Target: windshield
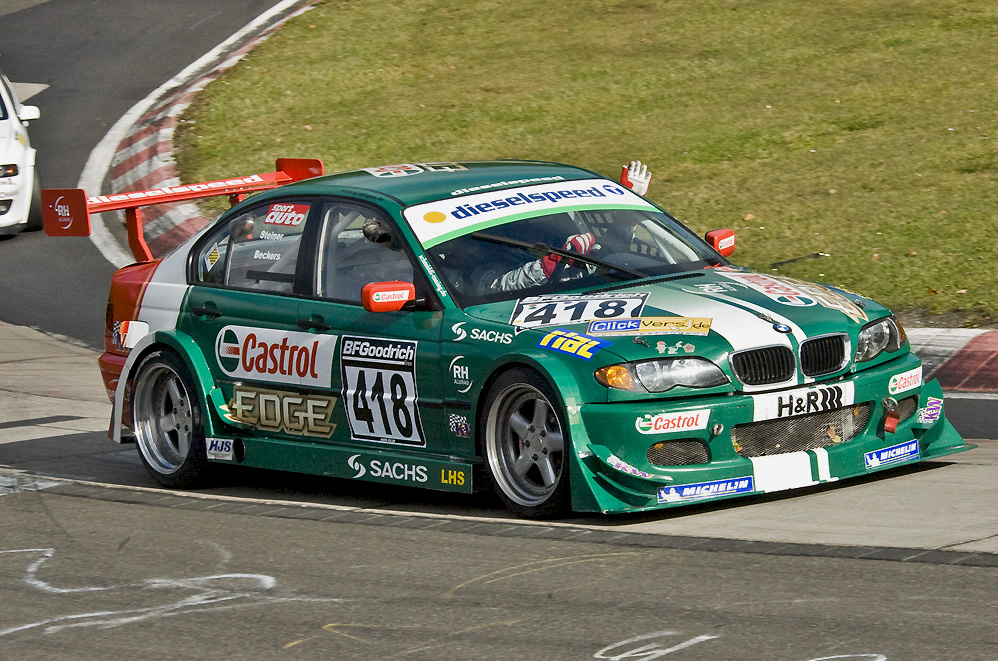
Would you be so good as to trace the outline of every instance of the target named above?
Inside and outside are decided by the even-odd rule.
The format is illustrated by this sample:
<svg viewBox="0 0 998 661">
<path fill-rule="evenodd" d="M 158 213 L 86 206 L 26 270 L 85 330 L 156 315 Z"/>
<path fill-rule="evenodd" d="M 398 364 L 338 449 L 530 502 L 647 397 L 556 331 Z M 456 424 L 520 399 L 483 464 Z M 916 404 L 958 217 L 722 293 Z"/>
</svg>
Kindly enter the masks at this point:
<svg viewBox="0 0 998 661">
<path fill-rule="evenodd" d="M 577 288 L 611 285 L 633 280 L 694 270 L 725 263 L 697 237 L 678 221 L 663 213 L 646 209 L 594 209 L 559 212 L 524 218 L 461 235 L 428 248 L 427 255 L 461 307 Z M 569 252 L 582 255 L 574 260 L 563 250 L 570 242 Z M 583 237 L 572 243 L 571 237 Z"/>
</svg>

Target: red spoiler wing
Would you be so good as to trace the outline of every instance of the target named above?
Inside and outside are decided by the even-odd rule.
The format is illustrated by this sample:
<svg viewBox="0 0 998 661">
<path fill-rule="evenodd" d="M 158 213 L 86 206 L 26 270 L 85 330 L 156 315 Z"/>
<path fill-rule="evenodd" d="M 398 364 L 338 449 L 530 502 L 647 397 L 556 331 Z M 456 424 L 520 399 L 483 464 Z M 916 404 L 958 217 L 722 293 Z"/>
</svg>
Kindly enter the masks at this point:
<svg viewBox="0 0 998 661">
<path fill-rule="evenodd" d="M 324 165 L 320 159 L 306 159 L 281 158 L 276 161 L 277 171 L 222 180 L 110 195 L 101 195 L 88 198 L 82 189 L 46 189 L 41 192 L 43 221 L 45 233 L 50 236 L 89 236 L 91 231 L 89 214 L 125 209 L 129 246 L 138 261 L 151 261 L 153 257 L 145 241 L 139 208 L 145 206 L 214 196 L 229 195 L 232 205 L 242 200 L 246 193 L 269 189 L 324 174 Z"/>
</svg>

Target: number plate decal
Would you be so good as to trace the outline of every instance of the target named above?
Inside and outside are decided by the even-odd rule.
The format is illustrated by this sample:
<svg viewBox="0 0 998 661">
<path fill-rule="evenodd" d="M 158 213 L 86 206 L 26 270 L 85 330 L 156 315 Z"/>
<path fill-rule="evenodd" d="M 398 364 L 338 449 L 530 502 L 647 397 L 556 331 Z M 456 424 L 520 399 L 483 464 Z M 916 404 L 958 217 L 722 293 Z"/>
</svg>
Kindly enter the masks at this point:
<svg viewBox="0 0 998 661">
<path fill-rule="evenodd" d="M 645 292 L 637 293 L 605 293 L 590 295 L 547 295 L 528 297 L 518 300 L 509 322 L 518 329 L 556 325 L 561 326 L 598 320 L 613 320 L 639 318 L 649 293 Z"/>
<path fill-rule="evenodd" d="M 425 438 L 420 424 L 415 369 L 416 341 L 343 336 L 340 361 L 344 397 L 352 439 L 410 446 L 425 447 Z"/>
</svg>

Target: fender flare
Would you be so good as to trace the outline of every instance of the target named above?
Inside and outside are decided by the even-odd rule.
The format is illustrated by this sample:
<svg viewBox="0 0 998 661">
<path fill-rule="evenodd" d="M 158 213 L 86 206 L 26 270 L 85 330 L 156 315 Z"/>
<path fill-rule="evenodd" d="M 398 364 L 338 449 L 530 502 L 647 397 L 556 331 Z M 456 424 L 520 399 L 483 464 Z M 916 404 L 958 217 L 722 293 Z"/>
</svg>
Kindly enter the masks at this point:
<svg viewBox="0 0 998 661">
<path fill-rule="evenodd" d="M 198 344 L 187 334 L 175 331 L 157 331 L 145 335 L 132 349 L 127 358 L 118 381 L 113 404 L 111 426 L 111 438 L 118 443 L 122 443 L 123 414 L 126 391 L 142 359 L 158 346 L 166 347 L 178 354 L 189 370 L 197 386 L 199 402 L 204 413 L 204 433 L 207 438 L 215 434 L 213 417 L 210 412 L 226 404 L 221 390 L 215 386 L 212 374 Z"/>
</svg>

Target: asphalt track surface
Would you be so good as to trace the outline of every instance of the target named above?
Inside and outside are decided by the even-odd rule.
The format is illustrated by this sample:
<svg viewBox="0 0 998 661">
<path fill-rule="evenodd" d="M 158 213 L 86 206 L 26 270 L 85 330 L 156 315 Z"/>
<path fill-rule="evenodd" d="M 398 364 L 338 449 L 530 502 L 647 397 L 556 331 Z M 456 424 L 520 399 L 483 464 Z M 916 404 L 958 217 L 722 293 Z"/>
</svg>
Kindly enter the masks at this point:
<svg viewBox="0 0 998 661">
<path fill-rule="evenodd" d="M 0 242 L 5 274 L 0 285 L 0 321 L 74 338 L 79 346 L 31 336 L 40 357 L 32 369 L 3 371 L 25 380 L 0 390 L 0 524 L 0 658 L 269 659 L 507 659 L 714 659 L 812 661 L 817 659 L 998 660 L 998 578 L 993 525 L 998 444 L 984 442 L 979 450 L 848 485 L 646 518 L 575 520 L 554 525 L 523 524 L 506 518 L 484 494 L 469 499 L 253 471 L 223 471 L 217 488 L 203 494 L 175 494 L 152 488 L 131 446 L 110 444 L 104 433 L 108 407 L 98 383 L 83 382 L 69 365 L 90 365 L 100 341 L 110 267 L 86 239 L 51 241 L 33 233 Z M 0 6 L 0 64 L 13 80 L 51 85 L 31 101 L 43 111 L 31 128 L 45 187 L 75 187 L 90 150 L 129 107 L 273 3 L 231 0 L 154 2 L 9 0 Z M 966 433 L 985 429 L 982 400 L 948 400 L 949 413 L 968 412 Z M 932 527 L 956 531 L 960 545 L 932 539 Z M 838 530 L 843 539 L 817 539 Z"/>
</svg>

